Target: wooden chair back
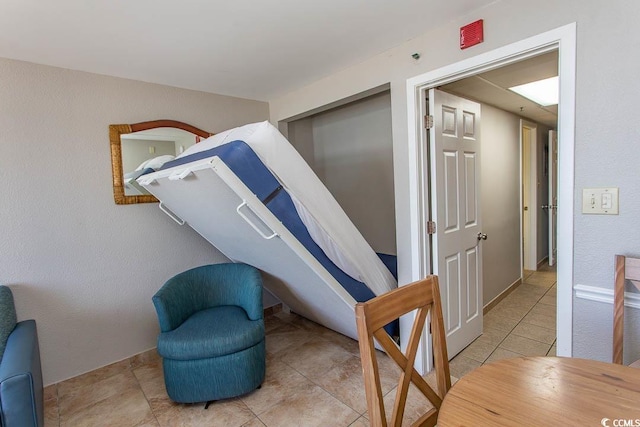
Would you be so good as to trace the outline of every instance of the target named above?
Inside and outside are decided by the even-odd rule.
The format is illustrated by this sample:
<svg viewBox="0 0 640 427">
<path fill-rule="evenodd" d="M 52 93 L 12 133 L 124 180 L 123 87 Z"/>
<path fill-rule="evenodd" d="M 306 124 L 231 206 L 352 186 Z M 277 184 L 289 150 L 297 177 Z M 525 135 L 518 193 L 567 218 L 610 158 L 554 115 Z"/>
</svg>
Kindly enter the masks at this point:
<svg viewBox="0 0 640 427">
<path fill-rule="evenodd" d="M 640 291 L 640 258 L 634 258 L 621 255 L 615 255 L 615 262 L 614 304 L 613 325 L 613 363 L 619 364 L 623 364 L 624 309 L 625 287 L 626 280 L 630 280 Z M 640 360 L 631 364 L 631 366 L 640 367 Z"/>
<path fill-rule="evenodd" d="M 451 383 L 445 337 L 441 302 L 437 276 L 430 276 L 422 280 L 406 285 L 362 303 L 356 304 L 356 318 L 361 358 L 370 423 L 371 427 L 386 427 L 387 423 L 373 337 L 401 369 L 391 421 L 392 426 L 401 426 L 410 383 L 414 384 L 421 393 L 433 404 L 433 408 L 420 417 L 412 426 L 435 426 L 438 412 L 445 395 L 451 387 Z M 431 327 L 435 368 L 438 392 L 434 391 L 413 367 L 419 342 L 429 311 L 431 315 Z M 383 327 L 403 315 L 417 310 L 405 355 Z"/>
</svg>

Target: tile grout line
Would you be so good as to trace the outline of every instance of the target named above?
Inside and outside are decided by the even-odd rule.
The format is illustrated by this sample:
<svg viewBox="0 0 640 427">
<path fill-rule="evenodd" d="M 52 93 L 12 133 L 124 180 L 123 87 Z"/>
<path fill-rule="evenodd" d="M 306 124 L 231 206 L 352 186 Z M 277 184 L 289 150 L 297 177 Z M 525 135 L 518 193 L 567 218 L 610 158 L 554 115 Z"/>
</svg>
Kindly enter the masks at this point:
<svg viewBox="0 0 640 427">
<path fill-rule="evenodd" d="M 58 383 L 55 384 L 56 405 L 57 423 L 58 427 L 60 427 L 61 422 L 60 417 L 60 411 L 59 398 L 58 387 Z"/>
<path fill-rule="evenodd" d="M 550 291 L 552 287 L 556 285 L 557 279 L 538 299 L 534 305 L 526 312 L 516 324 L 508 333 L 497 345 L 494 349 L 487 357 L 482 363 L 483 366 L 487 361 L 495 352 L 506 339 L 512 334 L 516 327 L 522 323 L 524 319 L 540 302 L 543 297 Z M 524 282 L 527 279 L 523 279 L 523 284 L 528 284 L 532 286 L 539 286 Z M 545 354 L 546 356 L 550 350 L 553 346 L 553 343 Z M 528 278 L 531 277 L 535 272 L 526 277 Z M 539 341 L 531 339 L 534 341 L 539 342 Z M 527 338 L 526 336 L 521 338 Z M 554 342 L 557 340 L 557 336 Z M 519 337 L 520 335 L 515 334 Z M 509 351 L 511 350 L 503 349 Z M 516 351 L 512 353 L 517 353 Z"/>
<path fill-rule="evenodd" d="M 349 408 L 357 414 L 360 415 L 353 422 L 358 421 L 356 420 L 367 412 L 366 408 L 364 413 L 360 413 L 359 411 L 340 399 L 340 398 L 329 391 L 301 372 L 297 369 L 286 362 L 282 361 L 280 362 L 284 364 L 302 376 L 313 384 L 321 389 L 342 404 Z M 293 326 L 305 332 L 311 332 L 317 337 L 331 344 L 335 344 L 318 334 L 314 331 L 310 331 L 292 323 L 286 322 Z M 352 354 L 352 357 L 360 357 Z M 351 354 L 351 353 L 346 350 L 345 351 Z"/>
<path fill-rule="evenodd" d="M 512 334 L 524 338 L 531 339 L 532 341 L 541 342 L 527 337 L 523 337 L 514 333 L 514 331 L 517 327 L 517 326 L 521 324 L 526 316 L 539 304 L 539 299 L 534 306 L 526 312 L 518 322 L 509 332 L 498 344 L 495 348 L 483 363 L 484 364 L 498 348 L 502 348 L 499 346 Z M 512 351 L 506 349 L 503 350 Z M 541 295 L 540 299 L 543 297 Z M 553 346 L 551 344 L 550 348 Z M 547 350 L 547 354 L 548 352 L 550 350 Z M 517 353 L 516 351 L 512 353 Z M 541 343 L 546 344 L 547 343 Z M 521 355 L 524 356 L 526 355 Z"/>
<path fill-rule="evenodd" d="M 158 426 L 161 426 L 160 422 L 149 400 L 149 398 L 142 387 L 139 380 L 137 376 L 135 375 L 134 370 L 141 367 L 145 365 L 145 364 L 140 365 L 135 368 L 132 365 L 131 360 L 130 362 L 129 369 L 135 380 L 147 403 L 149 407 L 150 411 Z"/>
<path fill-rule="evenodd" d="M 340 398 L 324 388 L 324 387 L 305 375 L 294 367 L 283 361 L 280 361 L 298 373 L 313 384 L 321 389 L 339 402 L 352 410 L 359 415 L 353 422 L 357 421 L 357 419 L 365 415 L 367 411 L 367 409 L 362 413 L 345 402 L 340 399 Z M 289 322 L 282 320 L 285 322 L 295 327 L 304 332 L 309 332 L 314 334 L 318 338 L 333 345 L 337 345 L 316 332 L 306 329 L 299 325 Z M 360 354 L 356 355 L 345 349 L 343 349 L 353 357 L 360 359 Z"/>
</svg>

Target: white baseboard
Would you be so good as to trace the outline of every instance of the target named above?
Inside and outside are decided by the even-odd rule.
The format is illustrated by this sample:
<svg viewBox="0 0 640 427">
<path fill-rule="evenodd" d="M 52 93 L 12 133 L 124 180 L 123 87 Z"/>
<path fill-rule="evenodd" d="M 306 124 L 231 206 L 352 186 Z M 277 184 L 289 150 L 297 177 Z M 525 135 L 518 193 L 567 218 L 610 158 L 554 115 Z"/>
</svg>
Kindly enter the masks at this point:
<svg viewBox="0 0 640 427">
<path fill-rule="evenodd" d="M 542 260 L 538 261 L 537 266 L 537 270 L 539 270 L 543 265 L 547 264 L 548 258 L 548 256 L 545 256 Z"/>
<path fill-rule="evenodd" d="M 501 301 L 520 285 L 522 284 L 522 278 L 519 278 L 488 303 L 483 307 L 483 314 L 486 314 Z"/>
</svg>

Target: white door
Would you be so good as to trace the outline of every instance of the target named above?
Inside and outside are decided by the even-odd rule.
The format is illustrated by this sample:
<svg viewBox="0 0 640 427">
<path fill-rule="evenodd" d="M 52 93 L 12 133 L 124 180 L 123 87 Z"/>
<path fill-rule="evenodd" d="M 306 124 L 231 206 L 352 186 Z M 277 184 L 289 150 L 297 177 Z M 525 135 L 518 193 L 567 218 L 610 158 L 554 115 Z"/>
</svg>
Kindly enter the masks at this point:
<svg viewBox="0 0 640 427">
<path fill-rule="evenodd" d="M 537 125 L 533 123 L 521 120 L 521 139 L 522 161 L 522 203 L 523 261 L 523 269 L 537 271 L 537 235 L 538 237 L 537 225 L 538 203 L 537 198 L 538 188 L 537 165 Z"/>
<path fill-rule="evenodd" d="M 436 223 L 436 232 L 432 239 L 433 263 L 433 272 L 439 276 L 449 358 L 456 355 L 482 333 L 482 274 L 481 239 L 487 236 L 482 234 L 480 208 L 480 125 L 481 105 L 432 88 L 429 92 L 428 112 L 433 118 L 433 125 L 429 131 L 431 174 L 431 217 Z"/>
<path fill-rule="evenodd" d="M 549 197 L 548 201 L 549 225 L 549 265 L 552 266 L 556 263 L 557 253 L 557 192 L 558 184 L 557 180 L 558 162 L 558 150 L 557 131 L 551 130 L 549 133 L 549 148 L 548 167 Z"/>
<path fill-rule="evenodd" d="M 530 201 L 530 181 L 531 177 L 530 172 L 530 147 L 531 143 L 530 136 L 530 130 L 522 125 L 521 128 L 522 176 L 522 228 L 523 238 L 522 242 L 523 258 L 523 266 L 524 270 L 536 270 L 531 261 L 531 217 L 529 209 Z"/>
</svg>

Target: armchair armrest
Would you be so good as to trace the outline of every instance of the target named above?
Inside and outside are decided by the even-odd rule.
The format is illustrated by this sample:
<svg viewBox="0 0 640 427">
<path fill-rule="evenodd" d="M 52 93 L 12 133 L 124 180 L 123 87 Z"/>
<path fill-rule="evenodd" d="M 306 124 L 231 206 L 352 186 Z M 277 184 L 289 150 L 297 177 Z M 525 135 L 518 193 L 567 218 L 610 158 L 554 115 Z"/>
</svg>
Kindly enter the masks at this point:
<svg viewBox="0 0 640 427">
<path fill-rule="evenodd" d="M 153 303 L 156 310 L 161 332 L 167 332 L 176 328 L 184 322 L 187 318 L 200 309 L 201 304 L 191 283 L 179 277 L 186 273 L 182 273 L 168 280 L 156 294 L 152 298 Z"/>
<path fill-rule="evenodd" d="M 4 355 L 0 364 L 0 425 L 7 427 L 22 426 L 27 427 L 44 425 L 44 416 L 43 387 L 41 365 L 36 325 L 35 320 L 27 320 L 18 323 L 9 337 Z"/>
</svg>

